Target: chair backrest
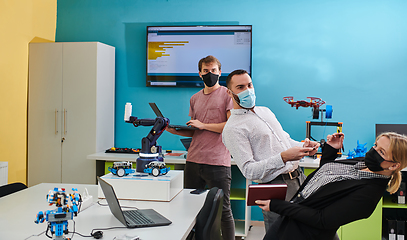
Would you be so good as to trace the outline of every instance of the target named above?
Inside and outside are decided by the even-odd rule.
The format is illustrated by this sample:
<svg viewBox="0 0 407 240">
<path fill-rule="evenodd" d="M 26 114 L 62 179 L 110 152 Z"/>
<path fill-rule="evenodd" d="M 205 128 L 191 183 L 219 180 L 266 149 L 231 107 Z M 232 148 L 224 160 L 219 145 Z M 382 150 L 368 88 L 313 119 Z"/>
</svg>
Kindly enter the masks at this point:
<svg viewBox="0 0 407 240">
<path fill-rule="evenodd" d="M 196 219 L 195 232 L 195 240 L 218 240 L 222 239 L 221 236 L 221 232 L 220 228 L 221 224 L 221 219 L 223 204 L 223 193 L 222 189 L 215 187 L 210 189 L 208 193 L 204 204 L 202 208 L 198 214 Z"/>
<path fill-rule="evenodd" d="M 27 188 L 28 187 L 24 184 L 20 182 L 16 182 L 16 183 L 7 184 L 7 185 L 0 186 L 0 198 L 13 193 Z"/>
</svg>

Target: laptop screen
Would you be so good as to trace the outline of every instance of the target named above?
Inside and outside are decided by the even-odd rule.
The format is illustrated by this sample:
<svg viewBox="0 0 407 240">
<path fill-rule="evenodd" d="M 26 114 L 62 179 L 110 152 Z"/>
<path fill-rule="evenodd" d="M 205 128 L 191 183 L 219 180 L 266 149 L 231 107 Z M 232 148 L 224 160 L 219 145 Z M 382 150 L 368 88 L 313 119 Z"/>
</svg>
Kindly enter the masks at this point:
<svg viewBox="0 0 407 240">
<path fill-rule="evenodd" d="M 126 225 L 126 221 L 124 217 L 119 203 L 114 191 L 113 187 L 108 183 L 99 177 L 97 177 L 101 187 L 104 194 L 109 207 L 113 215 L 121 222 L 125 225 Z"/>
<path fill-rule="evenodd" d="M 158 108 L 155 103 L 149 103 L 150 106 L 153 110 L 157 117 L 164 117 L 160 110 Z"/>
</svg>

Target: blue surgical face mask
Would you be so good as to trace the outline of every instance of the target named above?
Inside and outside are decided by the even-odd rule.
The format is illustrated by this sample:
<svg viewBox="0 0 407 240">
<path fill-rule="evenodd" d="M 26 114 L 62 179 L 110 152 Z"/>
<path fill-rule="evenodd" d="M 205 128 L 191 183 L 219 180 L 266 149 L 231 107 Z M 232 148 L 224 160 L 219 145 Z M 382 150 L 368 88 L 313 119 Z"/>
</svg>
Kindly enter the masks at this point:
<svg viewBox="0 0 407 240">
<path fill-rule="evenodd" d="M 245 90 L 237 94 L 236 94 L 231 91 L 233 95 L 237 96 L 237 100 L 235 97 L 235 99 L 239 106 L 243 107 L 241 108 L 249 109 L 253 108 L 255 106 L 255 102 L 256 98 L 254 88 L 249 88 Z"/>
</svg>

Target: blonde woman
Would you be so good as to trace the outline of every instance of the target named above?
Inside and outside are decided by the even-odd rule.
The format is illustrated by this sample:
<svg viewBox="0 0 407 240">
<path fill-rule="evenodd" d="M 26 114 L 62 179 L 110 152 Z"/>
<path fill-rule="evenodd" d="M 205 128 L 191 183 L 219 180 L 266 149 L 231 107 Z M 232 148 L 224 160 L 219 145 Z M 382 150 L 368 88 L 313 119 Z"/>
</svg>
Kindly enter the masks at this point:
<svg viewBox="0 0 407 240">
<path fill-rule="evenodd" d="M 319 168 L 311 174 L 307 178 L 296 194 L 290 202 L 272 199 L 264 201 L 260 200 L 255 202 L 265 211 L 273 211 L 281 215 L 278 221 L 268 230 L 264 239 L 282 240 L 319 239 L 324 240 L 337 239 L 336 231 L 340 226 L 360 219 L 367 218 L 373 213 L 385 190 L 394 194 L 399 188 L 401 180 L 401 170 L 407 166 L 407 137 L 396 133 L 386 132 L 377 137 L 375 144 L 367 153 L 365 157 L 351 160 L 335 160 L 337 152 L 342 146 L 344 137 L 343 133 L 336 133 L 327 136 L 327 144 L 325 144 Z"/>
</svg>

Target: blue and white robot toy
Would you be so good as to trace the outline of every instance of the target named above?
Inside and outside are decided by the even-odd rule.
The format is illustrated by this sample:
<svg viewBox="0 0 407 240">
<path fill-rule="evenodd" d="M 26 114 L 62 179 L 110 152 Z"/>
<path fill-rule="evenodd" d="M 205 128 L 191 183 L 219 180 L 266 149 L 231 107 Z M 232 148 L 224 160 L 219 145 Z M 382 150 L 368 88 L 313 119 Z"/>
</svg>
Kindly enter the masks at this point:
<svg viewBox="0 0 407 240">
<path fill-rule="evenodd" d="M 134 168 L 133 170 L 132 167 L 132 163 L 128 161 L 123 161 L 125 162 L 115 162 L 113 163 L 113 167 L 108 167 L 108 169 L 111 173 L 120 177 L 122 177 L 135 172 Z"/>
<path fill-rule="evenodd" d="M 144 171 L 144 172 L 152 175 L 155 177 L 159 176 L 160 174 L 162 175 L 166 175 L 170 170 L 169 166 L 168 168 L 167 168 L 164 162 L 157 161 L 153 161 L 148 164 L 146 164 Z"/>
<path fill-rule="evenodd" d="M 78 206 L 82 201 L 81 197 L 76 188 L 71 188 L 74 192 L 71 194 L 67 194 L 64 188 L 55 188 L 49 191 L 46 198 L 51 207 L 54 203 L 57 208 L 53 210 L 41 211 L 38 213 L 36 218 L 35 223 L 42 223 L 45 221 L 49 222 L 46 231 L 46 235 L 54 240 L 62 240 L 69 239 L 64 235 L 68 234 L 68 220 L 72 220 L 74 215 L 76 217 L 79 210 Z M 51 231 L 52 236 L 48 236 L 48 231 Z M 71 205 L 67 205 L 69 200 L 71 201 Z"/>
</svg>

